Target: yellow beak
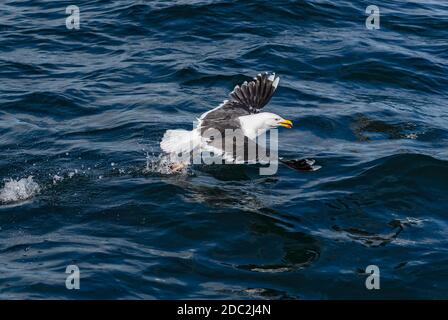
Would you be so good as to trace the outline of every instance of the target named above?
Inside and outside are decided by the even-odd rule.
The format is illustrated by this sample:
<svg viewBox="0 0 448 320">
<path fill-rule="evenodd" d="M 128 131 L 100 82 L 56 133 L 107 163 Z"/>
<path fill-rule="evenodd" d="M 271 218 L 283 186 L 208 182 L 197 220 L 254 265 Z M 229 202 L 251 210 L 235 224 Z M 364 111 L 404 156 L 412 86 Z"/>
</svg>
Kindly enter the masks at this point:
<svg viewBox="0 0 448 320">
<path fill-rule="evenodd" d="M 293 127 L 293 125 L 292 121 L 288 120 L 283 120 L 285 121 L 282 121 L 278 123 L 279 125 L 289 129 Z"/>
</svg>

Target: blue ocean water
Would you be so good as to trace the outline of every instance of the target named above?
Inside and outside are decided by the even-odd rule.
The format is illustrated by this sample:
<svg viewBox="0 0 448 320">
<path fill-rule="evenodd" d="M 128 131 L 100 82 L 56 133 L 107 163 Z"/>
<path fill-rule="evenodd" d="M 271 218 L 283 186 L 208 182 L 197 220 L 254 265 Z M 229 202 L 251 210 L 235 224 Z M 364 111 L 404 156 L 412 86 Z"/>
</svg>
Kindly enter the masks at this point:
<svg viewBox="0 0 448 320">
<path fill-rule="evenodd" d="M 99 0 L 93 1 L 3 0 L 0 9 L 0 299 L 40 298 L 101 299 L 123 298 L 140 299 L 222 298 L 227 299 L 339 299 L 448 298 L 448 111 L 448 3 L 441 1 L 350 1 L 320 0 L 222 1 L 202 0 L 151 1 Z M 275 176 L 259 176 L 253 166 L 198 166 L 184 174 L 167 174 L 158 143 L 166 129 L 190 129 L 197 116 L 221 103 L 234 86 L 264 71 L 276 72 L 281 78 L 280 86 L 267 109 L 294 121 L 294 130 L 280 130 L 280 155 L 286 159 L 314 158 L 322 168 L 314 172 L 299 172 L 282 165 Z M 380 8 L 380 30 L 368 30 L 365 25 L 367 6 L 373 4 Z M 66 266 L 77 265 L 81 274 L 79 291 L 66 289 Z M 380 290 L 367 290 L 365 268 L 374 264 L 380 269 Z M 80 29 L 66 28 L 66 6 L 75 4 L 80 8 Z"/>
</svg>

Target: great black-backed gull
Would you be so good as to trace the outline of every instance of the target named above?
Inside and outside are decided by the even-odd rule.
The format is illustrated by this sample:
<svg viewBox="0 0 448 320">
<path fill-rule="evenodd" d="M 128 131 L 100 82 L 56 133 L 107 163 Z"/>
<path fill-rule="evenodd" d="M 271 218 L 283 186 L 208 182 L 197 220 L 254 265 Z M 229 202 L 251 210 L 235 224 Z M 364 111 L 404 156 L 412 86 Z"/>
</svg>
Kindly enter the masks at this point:
<svg viewBox="0 0 448 320">
<path fill-rule="evenodd" d="M 257 137 L 271 129 L 279 127 L 291 128 L 293 123 L 274 113 L 260 111 L 271 99 L 279 83 L 279 77 L 274 74 L 265 73 L 257 75 L 251 82 L 244 82 L 241 86 L 237 85 L 224 102 L 217 107 L 201 115 L 195 128 L 190 131 L 179 129 L 166 131 L 160 144 L 162 150 L 168 154 L 175 155 L 189 153 L 196 149 L 211 151 L 227 160 L 232 160 L 236 163 L 258 161 L 258 152 L 254 159 L 248 158 L 247 151 L 251 144 L 255 144 L 260 150 L 260 146 L 256 144 Z M 238 133 L 244 140 L 243 147 L 246 153 L 238 152 L 237 147 L 229 149 L 225 147 L 226 135 L 230 130 Z M 211 131 L 220 133 L 222 140 L 212 138 L 207 133 Z M 175 169 L 180 168 L 176 165 Z"/>
</svg>

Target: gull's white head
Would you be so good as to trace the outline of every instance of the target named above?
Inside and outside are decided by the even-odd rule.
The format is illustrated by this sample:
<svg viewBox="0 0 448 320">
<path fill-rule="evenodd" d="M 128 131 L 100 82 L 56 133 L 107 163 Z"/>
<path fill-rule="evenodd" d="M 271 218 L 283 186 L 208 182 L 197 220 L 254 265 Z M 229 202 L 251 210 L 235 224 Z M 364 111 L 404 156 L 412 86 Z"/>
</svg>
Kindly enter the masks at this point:
<svg viewBox="0 0 448 320">
<path fill-rule="evenodd" d="M 284 119 L 284 118 L 276 114 L 267 112 L 263 112 L 263 113 L 256 114 L 255 116 L 257 116 L 255 121 L 259 121 L 260 125 L 260 128 L 264 129 L 265 128 L 269 130 L 270 129 L 275 128 L 280 126 L 285 127 L 289 129 L 292 128 L 293 124 L 292 121 Z"/>
<path fill-rule="evenodd" d="M 284 118 L 276 114 L 267 112 L 263 112 L 261 113 L 244 116 L 239 117 L 245 135 L 252 139 L 261 134 L 271 129 L 281 126 L 289 129 L 293 127 L 292 121 L 284 119 Z"/>
</svg>

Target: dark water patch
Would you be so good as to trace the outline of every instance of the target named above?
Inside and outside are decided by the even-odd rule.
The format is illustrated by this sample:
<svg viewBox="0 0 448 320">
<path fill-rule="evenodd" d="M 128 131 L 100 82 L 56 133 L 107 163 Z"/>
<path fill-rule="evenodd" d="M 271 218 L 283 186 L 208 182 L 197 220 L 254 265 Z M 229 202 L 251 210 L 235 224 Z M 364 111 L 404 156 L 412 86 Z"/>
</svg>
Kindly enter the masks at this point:
<svg viewBox="0 0 448 320">
<path fill-rule="evenodd" d="M 400 223 L 392 223 L 394 222 L 388 224 L 395 228 L 384 234 L 374 234 L 370 232 L 364 230 L 351 227 L 352 228 L 342 228 L 336 225 L 332 227 L 336 232 L 345 233 L 347 236 L 355 241 L 360 243 L 366 246 L 371 247 L 384 246 L 394 240 L 402 232 L 403 228 Z"/>
<path fill-rule="evenodd" d="M 438 92 L 437 88 L 442 86 L 446 79 L 443 76 L 438 79 L 433 77 L 427 77 L 425 73 L 419 74 L 413 72 L 401 65 L 387 65 L 374 59 L 367 59 L 360 62 L 350 64 L 343 66 L 338 72 L 341 74 L 342 78 L 355 81 L 365 81 L 377 85 L 383 85 L 388 83 L 391 78 L 392 74 L 398 77 L 399 81 L 394 81 L 391 85 L 398 86 L 411 89 L 437 93 Z"/>
<path fill-rule="evenodd" d="M 370 119 L 364 116 L 358 117 L 353 125 L 353 129 L 358 140 L 361 141 L 367 141 L 371 139 L 375 139 L 375 135 L 382 135 L 388 139 L 402 139 L 406 138 L 413 139 L 417 139 L 418 135 L 413 132 L 416 132 L 416 125 L 412 123 L 394 124 L 390 124 L 383 121 L 379 120 Z M 369 134 L 374 135 L 369 138 Z"/>
<path fill-rule="evenodd" d="M 97 111 L 90 107 L 82 105 L 84 101 L 77 95 L 70 96 L 69 94 L 56 93 L 50 92 L 32 92 L 34 93 L 25 94 L 20 100 L 4 103 L 2 105 L 2 109 L 9 112 L 18 112 L 38 116 L 51 117 L 59 120 L 62 117 L 75 117 L 79 115 L 79 113 L 96 113 Z"/>
<path fill-rule="evenodd" d="M 406 13 L 391 12 L 387 14 L 387 19 L 385 23 L 386 28 L 397 32 L 409 34 L 413 36 L 417 35 L 435 39 L 440 38 L 440 32 L 443 32 L 448 26 L 448 18 L 442 14 L 434 14 L 434 11 L 428 7 L 428 9 L 416 14 L 409 8 Z M 410 15 L 413 18 L 410 20 Z"/>
<path fill-rule="evenodd" d="M 343 224 L 347 224 L 346 218 L 353 216 L 364 224 L 371 225 L 373 215 L 377 224 L 380 220 L 382 224 L 390 222 L 390 218 L 398 214 L 405 220 L 409 217 L 421 218 L 434 217 L 446 217 L 444 210 L 439 204 L 445 201 L 447 185 L 446 181 L 447 167 L 446 162 L 422 155 L 398 155 L 375 161 L 363 170 L 351 177 L 343 180 L 324 183 L 321 187 L 334 193 L 332 200 L 325 201 L 329 210 L 342 219 Z M 353 221 L 349 224 L 353 226 Z M 379 236 L 381 240 L 384 236 Z"/>
<path fill-rule="evenodd" d="M 6 76 L 19 76 L 23 75 L 30 76 L 38 76 L 47 74 L 48 71 L 46 70 L 44 66 L 37 66 L 35 65 L 18 62 L 8 61 L 2 61 L 0 65 L 2 68 L 2 73 Z"/>
</svg>

